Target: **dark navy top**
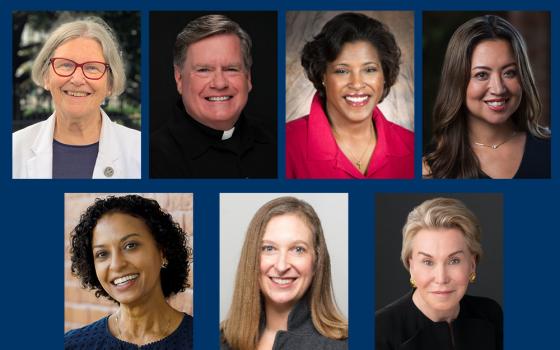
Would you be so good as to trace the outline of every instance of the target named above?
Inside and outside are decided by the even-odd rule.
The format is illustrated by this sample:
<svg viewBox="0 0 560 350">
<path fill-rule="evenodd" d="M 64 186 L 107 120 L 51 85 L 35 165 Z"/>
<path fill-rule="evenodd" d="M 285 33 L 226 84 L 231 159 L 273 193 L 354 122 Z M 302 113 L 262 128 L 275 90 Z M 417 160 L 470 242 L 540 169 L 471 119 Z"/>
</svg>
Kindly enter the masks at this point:
<svg viewBox="0 0 560 350">
<path fill-rule="evenodd" d="M 53 140 L 53 178 L 75 178 L 90 179 L 93 177 L 93 173 L 99 149 L 99 142 L 89 145 L 69 145 Z"/>
<path fill-rule="evenodd" d="M 541 178 L 545 179 L 551 177 L 551 144 L 550 139 L 543 139 L 537 138 L 528 132 L 525 147 L 521 163 L 513 179 L 536 178 Z M 481 171 L 480 179 L 489 179 L 490 177 Z"/>
<path fill-rule="evenodd" d="M 191 350 L 193 347 L 193 318 L 185 313 L 183 320 L 175 331 L 165 338 L 155 342 L 140 346 L 120 340 L 111 334 L 108 327 L 108 316 L 84 327 L 69 331 L 64 336 L 64 349 L 69 350 L 130 350 L 134 349 L 155 350 Z"/>
</svg>

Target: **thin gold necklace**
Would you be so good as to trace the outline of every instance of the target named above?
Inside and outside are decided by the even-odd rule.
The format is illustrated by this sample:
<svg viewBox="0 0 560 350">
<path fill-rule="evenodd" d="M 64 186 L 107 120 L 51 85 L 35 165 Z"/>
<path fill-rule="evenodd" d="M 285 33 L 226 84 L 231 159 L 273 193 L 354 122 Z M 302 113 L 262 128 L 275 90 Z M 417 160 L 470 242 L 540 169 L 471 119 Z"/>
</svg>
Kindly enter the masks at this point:
<svg viewBox="0 0 560 350">
<path fill-rule="evenodd" d="M 517 132 L 513 130 L 512 134 L 503 141 L 501 143 L 495 144 L 487 144 L 478 142 L 474 142 L 474 144 L 478 146 L 490 148 L 494 150 L 498 148 L 502 145 L 506 143 L 511 140 L 511 139 L 517 135 Z"/>
<path fill-rule="evenodd" d="M 162 332 L 163 336 L 158 338 L 153 338 L 155 339 L 147 343 L 144 339 L 144 343 L 143 345 L 157 341 L 162 339 L 166 337 L 170 326 L 170 318 L 168 318 L 166 327 L 163 333 Z M 119 321 L 119 314 L 120 310 L 115 313 L 115 322 L 118 334 L 117 333 L 117 338 L 123 340 L 121 333 Z M 141 345 L 138 345 L 139 349 Z"/>
<path fill-rule="evenodd" d="M 349 149 L 343 141 L 340 146 L 345 146 L 343 147 L 348 152 L 348 156 L 353 159 L 350 159 L 356 166 L 360 172 L 363 172 L 362 167 L 362 159 L 369 148 L 370 146 L 369 139 L 368 142 L 366 146 L 362 152 L 359 158 L 356 158 L 352 152 L 350 148 Z M 370 123 L 370 128 L 371 132 L 370 135 L 370 139 L 372 139 L 374 134 L 373 129 L 373 125 L 374 124 Z M 342 139 L 341 135 L 337 132 L 335 128 L 333 126 L 333 130 L 336 135 L 341 139 Z"/>
</svg>

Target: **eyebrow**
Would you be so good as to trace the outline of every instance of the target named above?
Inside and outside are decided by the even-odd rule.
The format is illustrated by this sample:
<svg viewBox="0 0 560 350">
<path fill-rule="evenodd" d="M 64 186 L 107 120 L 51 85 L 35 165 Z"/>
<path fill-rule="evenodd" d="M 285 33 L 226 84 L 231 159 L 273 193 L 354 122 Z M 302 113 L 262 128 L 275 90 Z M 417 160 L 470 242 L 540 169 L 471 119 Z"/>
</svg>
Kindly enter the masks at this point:
<svg viewBox="0 0 560 350">
<path fill-rule="evenodd" d="M 371 64 L 375 64 L 380 65 L 380 62 L 374 61 L 369 61 L 364 63 L 363 62 L 362 66 L 370 65 Z M 333 62 L 335 66 L 351 66 L 348 64 L 343 62 L 339 63 L 335 63 Z"/>
<path fill-rule="evenodd" d="M 448 255 L 448 257 L 450 257 L 459 254 L 464 254 L 463 250 L 458 250 Z M 427 253 L 420 251 L 417 254 L 426 256 L 427 257 L 433 258 L 433 256 Z"/>
<path fill-rule="evenodd" d="M 138 233 L 131 233 L 129 234 L 128 234 L 122 238 L 120 240 L 121 243 L 125 241 L 131 237 L 136 236 L 140 237 L 141 235 Z M 98 245 L 93 245 L 92 249 L 93 248 L 100 248 L 104 246 L 104 244 L 100 244 Z"/>
<path fill-rule="evenodd" d="M 301 240 L 297 240 L 289 243 L 292 244 L 303 244 L 309 247 L 311 245 L 305 241 Z M 277 243 L 273 241 L 267 240 L 262 240 L 262 244 L 266 243 L 269 244 L 274 244 L 276 245 Z"/>
<path fill-rule="evenodd" d="M 479 65 L 481 66 L 476 66 L 472 68 L 471 67 L 471 71 L 477 69 L 491 70 L 493 69 L 487 66 Z M 516 62 L 512 62 L 500 67 L 500 69 L 504 69 L 510 66 L 517 66 L 517 64 Z"/>
</svg>

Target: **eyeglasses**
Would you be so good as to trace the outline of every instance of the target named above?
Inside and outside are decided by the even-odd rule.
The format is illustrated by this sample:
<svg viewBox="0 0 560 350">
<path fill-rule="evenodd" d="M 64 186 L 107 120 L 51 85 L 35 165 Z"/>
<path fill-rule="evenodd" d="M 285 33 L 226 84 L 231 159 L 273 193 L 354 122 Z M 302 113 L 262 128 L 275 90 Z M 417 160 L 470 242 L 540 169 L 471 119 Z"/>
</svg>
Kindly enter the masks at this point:
<svg viewBox="0 0 560 350">
<path fill-rule="evenodd" d="M 56 74 L 62 77 L 68 77 L 74 74 L 77 68 L 80 67 L 84 75 L 87 79 L 94 80 L 98 80 L 102 78 L 107 70 L 110 69 L 110 65 L 106 63 L 102 62 L 94 61 L 85 62 L 80 64 L 73 61 L 69 59 L 63 58 L 51 58 L 50 61 L 54 71 Z"/>
</svg>

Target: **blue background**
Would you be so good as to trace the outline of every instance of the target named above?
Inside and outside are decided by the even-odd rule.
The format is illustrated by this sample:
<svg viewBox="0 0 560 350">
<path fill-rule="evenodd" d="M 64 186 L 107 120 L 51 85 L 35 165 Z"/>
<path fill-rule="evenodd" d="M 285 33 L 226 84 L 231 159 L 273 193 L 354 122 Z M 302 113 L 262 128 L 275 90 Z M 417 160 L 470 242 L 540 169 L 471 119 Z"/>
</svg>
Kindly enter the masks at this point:
<svg viewBox="0 0 560 350">
<path fill-rule="evenodd" d="M 376 193 L 404 193 L 489 192 L 504 193 L 504 281 L 505 349 L 550 349 L 559 324 L 557 317 L 560 307 L 556 291 L 559 277 L 557 214 L 556 196 L 560 193 L 558 168 L 557 105 L 559 70 L 551 64 L 551 124 L 554 135 L 552 139 L 552 180 L 501 181 L 497 180 L 421 180 L 418 174 L 414 180 L 342 181 L 288 181 L 284 179 L 285 49 L 285 11 L 293 10 L 415 10 L 415 130 L 421 131 L 422 88 L 422 10 L 551 10 L 551 62 L 558 62 L 560 9 L 550 1 L 472 1 L 368 1 L 289 0 L 279 1 L 211 1 L 148 1 L 100 0 L 88 2 L 54 0 L 48 1 L 4 0 L 1 5 L 0 37 L 4 54 L 0 56 L 0 95 L 4 109 L 0 130 L 0 185 L 2 197 L 3 247 L 3 270 L 1 294 L 5 306 L 2 320 L 3 348 L 36 349 L 63 348 L 63 307 L 63 252 L 64 192 L 194 192 L 195 267 L 195 349 L 217 349 L 219 340 L 219 246 L 219 192 L 346 192 L 350 194 L 349 287 L 350 348 L 355 349 L 373 349 L 374 325 L 374 250 L 374 197 Z M 142 180 L 59 180 L 12 180 L 11 175 L 12 69 L 9 51 L 11 47 L 11 12 L 15 10 L 58 10 L 140 10 L 142 19 L 142 140 L 143 149 Z M 278 10 L 278 72 L 279 180 L 148 180 L 149 70 L 149 10 L 235 10 Z M 416 169 L 420 168 L 421 132 L 416 136 Z"/>
</svg>

